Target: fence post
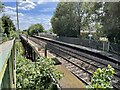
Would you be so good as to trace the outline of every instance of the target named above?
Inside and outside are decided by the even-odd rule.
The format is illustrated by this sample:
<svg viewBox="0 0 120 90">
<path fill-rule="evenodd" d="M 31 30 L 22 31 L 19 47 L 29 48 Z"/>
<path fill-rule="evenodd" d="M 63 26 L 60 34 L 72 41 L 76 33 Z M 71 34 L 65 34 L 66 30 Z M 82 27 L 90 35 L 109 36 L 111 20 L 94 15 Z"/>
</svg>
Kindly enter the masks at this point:
<svg viewBox="0 0 120 90">
<path fill-rule="evenodd" d="M 108 46 L 107 50 L 109 53 L 110 46 L 110 42 L 108 42 Z"/>
<path fill-rule="evenodd" d="M 47 57 L 47 45 L 45 45 L 45 57 Z"/>
<path fill-rule="evenodd" d="M 105 42 L 103 40 L 103 52 L 105 48 Z"/>
</svg>

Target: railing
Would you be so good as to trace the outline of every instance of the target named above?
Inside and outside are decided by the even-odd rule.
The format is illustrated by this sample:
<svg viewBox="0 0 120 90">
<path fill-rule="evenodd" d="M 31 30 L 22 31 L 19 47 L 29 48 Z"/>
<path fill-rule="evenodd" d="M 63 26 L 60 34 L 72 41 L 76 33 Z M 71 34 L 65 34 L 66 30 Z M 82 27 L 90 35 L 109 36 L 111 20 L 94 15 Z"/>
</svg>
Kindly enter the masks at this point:
<svg viewBox="0 0 120 90">
<path fill-rule="evenodd" d="M 0 90 L 2 89 L 15 88 L 15 77 L 14 73 L 15 65 L 14 67 L 15 53 L 15 44 L 14 43 L 15 39 L 8 41 L 1 44 L 0 47 Z"/>
<path fill-rule="evenodd" d="M 36 60 L 36 58 L 41 57 L 41 56 L 37 50 L 36 50 L 34 46 L 31 45 L 31 43 L 29 43 L 28 39 L 32 40 L 31 39 L 29 36 L 29 38 L 24 35 L 20 35 L 20 38 L 22 43 L 25 50 L 25 53 L 26 57 L 30 59 L 35 62 Z M 61 88 L 58 82 L 54 76 L 50 73 L 51 74 L 49 74 L 53 81 L 56 85 L 58 89 L 59 90 L 61 90 Z M 47 57 L 46 54 L 47 53 L 45 49 L 45 57 Z M 46 45 L 43 47 L 46 48 Z"/>
<path fill-rule="evenodd" d="M 76 61 L 77 59 L 84 62 L 95 67 L 98 67 L 96 68 L 107 66 L 105 65 L 111 64 L 111 66 L 115 68 L 115 71 L 117 71 L 115 75 L 119 81 L 119 72 L 120 68 L 119 70 L 120 61 L 116 59 L 109 57 L 104 54 L 100 53 L 102 52 L 97 50 L 85 48 L 80 46 L 68 43 L 63 42 L 56 40 L 55 40 L 48 38 L 37 36 L 33 36 L 28 38 L 34 42 L 39 45 L 44 44 L 46 45 L 46 50 L 48 50 L 53 53 L 58 57 L 60 57 L 65 60 L 69 62 L 78 67 L 89 74 L 92 75 L 92 73 L 88 71 L 90 71 L 90 68 L 87 72 L 86 67 L 83 68 L 83 63 L 81 67 L 80 65 L 77 61 L 78 64 L 77 64 L 71 61 L 74 60 Z M 118 85 L 119 87 L 118 83 L 119 85 L 118 81 L 115 81 L 115 85 L 117 85 L 113 87 L 118 88 L 119 88 Z M 80 80 L 84 82 L 85 83 L 87 82 L 81 78 Z M 92 63 L 90 62 L 96 62 L 99 64 Z M 76 59 L 71 59 L 71 57 L 76 58 Z M 91 70 L 94 70 L 92 67 Z M 100 66 L 103 65 L 104 65 L 104 66 Z M 83 57 L 85 58 L 82 58 Z"/>
<path fill-rule="evenodd" d="M 120 55 L 120 45 L 114 43 L 108 42 L 99 41 L 86 39 L 83 39 L 71 37 L 57 36 L 50 34 L 38 34 L 42 37 L 51 38 L 52 39 L 61 41 L 73 44 L 78 45 L 79 45 L 91 48 L 104 51 L 115 54 Z"/>
</svg>

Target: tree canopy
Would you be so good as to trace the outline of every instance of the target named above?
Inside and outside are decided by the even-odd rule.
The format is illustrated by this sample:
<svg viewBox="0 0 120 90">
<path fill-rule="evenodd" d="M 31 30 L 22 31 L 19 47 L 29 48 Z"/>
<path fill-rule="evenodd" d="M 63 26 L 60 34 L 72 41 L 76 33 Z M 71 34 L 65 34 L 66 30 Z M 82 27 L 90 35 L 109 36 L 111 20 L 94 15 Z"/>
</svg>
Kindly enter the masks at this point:
<svg viewBox="0 0 120 90">
<path fill-rule="evenodd" d="M 108 2 L 104 4 L 104 10 L 103 8 L 104 12 L 104 15 L 102 21 L 103 28 L 104 32 L 108 38 L 110 40 L 108 41 L 120 43 L 120 2 L 109 2 L 108 4 Z"/>
<path fill-rule="evenodd" d="M 60 2 L 57 6 L 55 13 L 52 19 L 51 20 L 53 31 L 55 33 L 59 35 L 60 36 L 68 36 L 77 37 L 75 36 L 80 35 L 80 23 L 77 22 L 81 22 L 81 16 L 83 15 L 80 8 L 81 8 L 81 3 L 75 2 L 67 3 L 69 2 Z"/>
<path fill-rule="evenodd" d="M 12 31 L 16 31 L 16 30 L 15 26 L 13 22 L 10 18 L 9 16 L 3 15 L 1 19 L 2 21 L 2 28 L 3 28 L 2 32 L 8 36 L 6 37 L 9 37 L 11 32 Z"/>
<path fill-rule="evenodd" d="M 35 25 L 31 25 L 28 30 L 28 34 L 31 35 L 35 35 L 44 31 L 44 29 L 42 25 L 40 24 L 33 24 Z"/>
<path fill-rule="evenodd" d="M 0 0 L 0 14 L 3 10 L 4 6 L 2 2 Z"/>
<path fill-rule="evenodd" d="M 119 43 L 120 41 L 120 12 L 120 2 L 59 2 L 57 6 L 56 10 L 53 17 L 52 16 L 51 22 L 53 30 L 53 32 L 60 36 L 69 36 L 76 37 L 80 35 L 81 35 L 80 32 L 82 30 L 88 30 L 89 32 L 89 34 L 92 30 L 96 30 L 96 39 L 99 39 L 99 37 L 103 37 L 103 36 L 108 38 L 110 42 L 115 42 Z"/>
</svg>

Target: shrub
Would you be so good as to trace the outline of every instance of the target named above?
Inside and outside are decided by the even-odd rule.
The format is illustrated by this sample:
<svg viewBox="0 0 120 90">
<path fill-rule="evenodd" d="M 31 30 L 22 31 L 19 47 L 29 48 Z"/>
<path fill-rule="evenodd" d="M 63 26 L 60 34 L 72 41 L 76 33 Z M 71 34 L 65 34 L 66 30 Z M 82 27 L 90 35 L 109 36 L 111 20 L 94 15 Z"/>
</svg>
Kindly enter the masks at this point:
<svg viewBox="0 0 120 90">
<path fill-rule="evenodd" d="M 22 56 L 23 52 L 22 50 L 22 46 L 21 43 L 17 42 L 19 43 L 16 43 L 16 48 L 17 48 L 19 52 L 17 56 L 16 65 L 16 75 L 17 89 L 21 88 L 25 89 L 38 90 L 53 89 L 51 90 L 55 89 L 56 90 L 55 86 L 56 84 L 55 80 L 54 82 L 53 79 L 52 80 L 51 75 L 58 80 L 58 79 L 62 78 L 63 74 L 62 74 L 58 71 L 57 70 L 54 65 L 54 61 L 51 59 L 43 57 L 40 57 L 40 58 L 35 61 L 37 62 L 31 62 L 33 61 L 29 60 Z"/>
<path fill-rule="evenodd" d="M 113 74 L 115 73 L 113 68 L 109 65 L 108 64 L 107 68 L 102 68 L 104 69 L 99 68 L 95 71 L 91 80 L 91 84 L 88 86 L 86 87 L 89 89 L 93 89 L 91 90 L 96 89 L 103 89 L 101 90 L 106 89 L 108 89 L 106 90 L 114 88 L 112 86 L 112 82 Z"/>
</svg>

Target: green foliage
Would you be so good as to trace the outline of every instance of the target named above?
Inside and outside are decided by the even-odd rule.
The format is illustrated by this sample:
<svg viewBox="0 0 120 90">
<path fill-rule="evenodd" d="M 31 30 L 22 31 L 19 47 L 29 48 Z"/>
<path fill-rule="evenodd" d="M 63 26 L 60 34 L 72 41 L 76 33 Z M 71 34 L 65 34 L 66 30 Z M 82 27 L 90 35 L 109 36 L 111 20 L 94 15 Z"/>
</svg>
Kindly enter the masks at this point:
<svg viewBox="0 0 120 90">
<path fill-rule="evenodd" d="M 4 42 L 8 41 L 8 38 L 6 34 L 5 34 L 3 35 L 2 36 L 2 42 Z"/>
<path fill-rule="evenodd" d="M 100 89 L 104 90 L 108 89 L 106 90 L 114 88 L 112 86 L 112 82 L 113 74 L 115 73 L 113 68 L 112 68 L 109 64 L 107 68 L 102 68 L 104 69 L 99 68 L 95 71 L 91 80 L 91 84 L 88 86 L 87 87 L 87 88 L 92 90 L 95 89 L 96 90 L 96 89 L 100 90 Z"/>
<path fill-rule="evenodd" d="M 80 35 L 80 33 L 81 23 L 80 23 L 82 18 L 81 18 L 83 14 L 81 11 L 81 6 L 82 2 L 60 2 L 57 6 L 55 13 L 51 20 L 53 31 L 54 33 L 60 36 L 67 36 L 76 37 Z"/>
<path fill-rule="evenodd" d="M 3 10 L 4 6 L 2 2 L 0 0 L 0 13 L 4 11 Z"/>
<path fill-rule="evenodd" d="M 12 20 L 11 20 L 9 16 L 7 16 L 3 15 L 1 19 L 0 17 L 0 31 L 2 39 L 2 42 L 4 42 L 10 39 L 14 39 L 13 38 L 18 36 L 16 32 L 16 30 L 15 25 L 14 25 Z"/>
<path fill-rule="evenodd" d="M 16 38 L 18 36 L 17 32 L 12 30 L 11 32 L 10 30 L 10 36 L 8 37 L 12 38 Z"/>
<path fill-rule="evenodd" d="M 104 10 L 103 8 L 104 12 L 104 15 L 102 19 L 103 28 L 104 32 L 108 38 L 109 40 L 109 41 L 113 42 L 120 43 L 120 26 L 119 28 L 120 24 L 120 12 L 119 14 L 120 10 L 120 2 L 106 2 L 104 5 Z"/>
<path fill-rule="evenodd" d="M 53 28 L 50 28 L 47 32 L 49 33 L 53 33 Z"/>
<path fill-rule="evenodd" d="M 19 33 L 23 34 L 28 35 L 28 31 L 26 30 L 24 30 Z"/>
<path fill-rule="evenodd" d="M 28 30 L 28 34 L 31 35 L 35 35 L 41 32 L 43 32 L 44 28 L 43 27 L 41 24 L 33 24 L 35 25 L 31 25 Z"/>
<path fill-rule="evenodd" d="M 12 20 L 11 20 L 9 16 L 3 15 L 1 19 L 2 20 L 2 24 L 3 32 L 5 35 L 6 33 L 8 38 L 10 35 L 11 30 L 12 31 L 16 31 L 15 25 L 14 25 Z"/>
<path fill-rule="evenodd" d="M 0 33 L 4 33 L 2 32 L 4 31 L 2 25 L 2 21 L 0 17 Z"/>
<path fill-rule="evenodd" d="M 22 43 L 18 42 L 16 42 L 15 45 L 17 51 L 17 55 L 24 55 L 24 49 L 22 45 Z"/>
<path fill-rule="evenodd" d="M 56 82 L 53 81 L 50 75 L 54 75 L 52 76 L 56 78 L 56 79 L 60 79 L 61 78 L 63 74 L 62 74 L 59 72 L 57 70 L 54 65 L 54 64 L 53 60 L 46 58 L 42 57 L 35 62 L 31 62 L 33 61 L 27 59 L 21 55 L 23 52 L 21 47 L 23 46 L 18 42 L 17 44 L 16 42 L 16 48 L 17 48 L 19 52 L 17 56 L 16 67 L 16 75 L 17 89 L 22 88 L 27 89 L 40 90 L 44 90 L 46 89 L 51 90 L 55 89 L 56 90 L 55 86 Z"/>
<path fill-rule="evenodd" d="M 120 43 L 120 30 L 119 25 L 120 27 L 120 2 L 86 2 L 76 2 L 78 3 L 72 2 L 61 2 L 59 3 L 58 4 L 56 10 L 54 14 L 54 15 L 51 20 L 53 31 L 56 34 L 60 36 L 69 36 L 76 37 L 80 35 L 84 38 L 83 34 L 80 34 L 80 30 L 85 30 L 89 31 L 92 30 L 96 30 L 96 34 L 94 38 L 94 39 L 99 40 L 100 37 L 106 37 L 108 38 L 110 42 Z"/>
</svg>

